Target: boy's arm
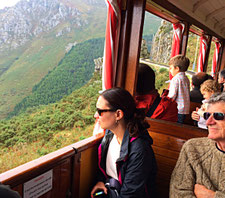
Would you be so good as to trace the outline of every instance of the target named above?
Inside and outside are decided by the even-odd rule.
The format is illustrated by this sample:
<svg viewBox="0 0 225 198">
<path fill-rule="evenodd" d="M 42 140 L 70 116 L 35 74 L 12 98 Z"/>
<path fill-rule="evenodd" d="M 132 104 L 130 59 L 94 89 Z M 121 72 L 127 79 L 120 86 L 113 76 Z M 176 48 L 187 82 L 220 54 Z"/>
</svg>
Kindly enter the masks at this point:
<svg viewBox="0 0 225 198">
<path fill-rule="evenodd" d="M 179 84 L 177 80 L 173 78 L 170 83 L 169 91 L 168 96 L 168 97 L 174 99 L 175 101 L 178 94 L 178 90 Z"/>
</svg>

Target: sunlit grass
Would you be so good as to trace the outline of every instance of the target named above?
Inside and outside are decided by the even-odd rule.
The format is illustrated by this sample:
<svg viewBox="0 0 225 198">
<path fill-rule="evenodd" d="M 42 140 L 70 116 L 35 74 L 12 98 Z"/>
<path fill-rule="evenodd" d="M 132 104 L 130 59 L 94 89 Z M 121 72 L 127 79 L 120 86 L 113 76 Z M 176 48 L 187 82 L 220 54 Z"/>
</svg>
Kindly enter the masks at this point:
<svg viewBox="0 0 225 198">
<path fill-rule="evenodd" d="M 47 142 L 44 140 L 39 140 L 28 144 L 26 143 L 22 143 L 18 145 L 0 150 L 0 173 L 4 172 L 11 169 L 28 162 L 38 158 L 49 153 L 57 150 L 64 147 L 89 137 L 92 136 L 93 129 L 93 125 L 91 125 L 85 128 L 77 128 L 69 130 L 61 131 L 57 133 Z"/>
</svg>

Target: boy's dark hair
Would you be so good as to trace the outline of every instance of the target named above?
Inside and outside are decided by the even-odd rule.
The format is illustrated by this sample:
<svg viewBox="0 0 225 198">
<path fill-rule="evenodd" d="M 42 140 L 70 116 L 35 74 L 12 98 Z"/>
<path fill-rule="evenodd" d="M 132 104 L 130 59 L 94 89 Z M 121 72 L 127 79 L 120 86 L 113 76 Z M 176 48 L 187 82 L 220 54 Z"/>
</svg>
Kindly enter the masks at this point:
<svg viewBox="0 0 225 198">
<path fill-rule="evenodd" d="M 171 58 L 169 62 L 169 65 L 172 65 L 176 67 L 179 67 L 180 72 L 184 72 L 187 71 L 187 70 L 189 66 L 190 62 L 188 58 L 180 54 L 178 55 L 177 55 Z"/>
<path fill-rule="evenodd" d="M 199 88 L 200 88 L 200 85 L 205 81 L 209 79 L 213 79 L 213 77 L 208 74 L 207 74 L 204 72 L 198 72 L 198 73 L 192 76 L 192 83 L 194 87 Z"/>
<path fill-rule="evenodd" d="M 221 77 L 225 79 L 225 69 L 224 69 L 220 71 L 219 74 Z"/>
<path fill-rule="evenodd" d="M 142 95 L 146 94 L 155 89 L 155 73 L 151 67 L 143 63 L 139 63 L 138 74 L 137 84 L 136 88 L 136 92 L 141 95 Z"/>
</svg>

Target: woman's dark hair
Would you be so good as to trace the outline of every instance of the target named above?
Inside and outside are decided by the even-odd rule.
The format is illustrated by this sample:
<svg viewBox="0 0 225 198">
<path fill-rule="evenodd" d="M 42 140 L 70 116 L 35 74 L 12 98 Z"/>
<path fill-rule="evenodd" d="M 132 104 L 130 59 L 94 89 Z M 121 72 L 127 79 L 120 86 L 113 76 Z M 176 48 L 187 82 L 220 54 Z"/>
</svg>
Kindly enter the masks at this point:
<svg viewBox="0 0 225 198">
<path fill-rule="evenodd" d="M 116 110 L 119 109 L 123 110 L 124 115 L 124 119 L 127 125 L 127 128 L 131 137 L 135 137 L 146 129 L 149 128 L 149 124 L 145 121 L 145 113 L 143 109 L 137 109 L 136 106 L 135 102 L 131 94 L 126 90 L 125 89 L 116 87 L 117 88 L 108 89 L 104 91 L 101 95 L 108 103 L 109 107 Z"/>
<path fill-rule="evenodd" d="M 136 92 L 141 95 L 147 94 L 151 91 L 155 89 L 155 73 L 151 67 L 143 63 L 139 63 L 138 74 L 137 84 L 136 88 Z"/>
</svg>

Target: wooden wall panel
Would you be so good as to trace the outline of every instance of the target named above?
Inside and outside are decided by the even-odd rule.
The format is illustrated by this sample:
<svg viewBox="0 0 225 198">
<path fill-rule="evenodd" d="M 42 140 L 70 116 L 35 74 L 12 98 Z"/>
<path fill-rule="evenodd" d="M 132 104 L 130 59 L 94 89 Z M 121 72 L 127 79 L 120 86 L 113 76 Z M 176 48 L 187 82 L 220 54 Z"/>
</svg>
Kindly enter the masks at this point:
<svg viewBox="0 0 225 198">
<path fill-rule="evenodd" d="M 131 26 L 130 35 L 130 42 L 128 54 L 127 68 L 126 72 L 125 83 L 125 88 L 133 95 L 134 95 L 136 86 L 137 71 L 138 67 L 137 66 L 139 62 L 140 53 L 142 37 L 143 28 L 145 11 L 146 0 L 133 0 L 133 10 Z"/>
<path fill-rule="evenodd" d="M 43 198 L 50 198 L 75 197 L 80 198 L 80 193 L 85 197 L 89 197 L 90 193 L 90 189 L 92 188 L 95 181 L 96 176 L 97 162 L 97 149 L 100 141 L 104 134 L 101 134 L 97 136 L 93 136 L 84 140 L 68 146 L 51 153 L 40 158 L 27 163 L 16 168 L 0 174 L 0 180 L 3 184 L 10 185 L 12 189 L 20 193 L 21 196 L 23 196 L 23 184 L 28 181 L 50 170 L 53 170 L 53 189 L 40 197 Z M 81 186 L 83 191 L 83 192 L 78 191 Z M 83 155 L 80 154 L 83 152 Z"/>
<path fill-rule="evenodd" d="M 12 190 L 17 191 L 21 196 L 22 198 L 23 194 L 23 186 L 21 183 L 20 185 L 13 187 Z"/>
<path fill-rule="evenodd" d="M 98 145 L 95 146 L 90 148 L 86 150 L 81 153 L 80 168 L 80 181 L 79 194 L 79 198 L 85 198 L 90 197 L 90 194 L 91 190 L 95 184 L 96 182 L 97 171 L 97 167 L 98 161 L 97 162 L 98 157 L 97 152 Z"/>
<path fill-rule="evenodd" d="M 154 151 L 158 168 L 156 182 L 156 186 L 159 198 L 165 198 L 169 197 L 169 185 L 172 172 L 176 164 L 176 162 L 179 156 L 180 151 L 183 145 L 188 139 L 198 137 L 203 137 L 207 136 L 207 130 L 202 130 L 197 127 L 190 126 L 182 124 L 174 123 L 166 121 L 154 119 L 147 119 L 150 126 L 148 131 L 153 140 L 153 144 L 152 147 Z"/>
</svg>

